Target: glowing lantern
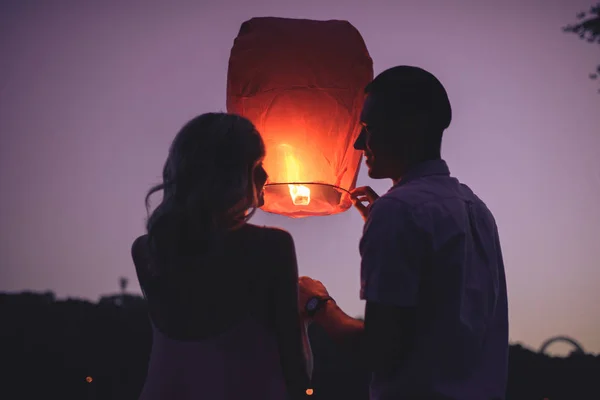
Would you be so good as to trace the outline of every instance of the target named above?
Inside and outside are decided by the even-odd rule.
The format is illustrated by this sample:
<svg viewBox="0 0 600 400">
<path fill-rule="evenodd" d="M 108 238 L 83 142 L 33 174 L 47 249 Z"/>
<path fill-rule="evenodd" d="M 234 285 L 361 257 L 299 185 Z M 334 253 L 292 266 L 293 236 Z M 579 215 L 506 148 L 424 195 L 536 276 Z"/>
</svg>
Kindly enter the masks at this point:
<svg viewBox="0 0 600 400">
<path fill-rule="evenodd" d="M 232 48 L 229 63 L 227 93 L 227 108 L 229 112 L 245 116 L 253 122 L 264 138 L 266 149 L 265 168 L 269 175 L 265 193 L 264 211 L 294 217 L 300 217 L 335 214 L 346 210 L 352 205 L 348 191 L 354 189 L 362 154 L 353 149 L 353 144 L 360 131 L 359 117 L 364 99 L 364 88 L 374 78 L 372 61 L 360 33 L 347 21 L 318 21 L 267 17 L 252 19 L 243 23 Z"/>
</svg>

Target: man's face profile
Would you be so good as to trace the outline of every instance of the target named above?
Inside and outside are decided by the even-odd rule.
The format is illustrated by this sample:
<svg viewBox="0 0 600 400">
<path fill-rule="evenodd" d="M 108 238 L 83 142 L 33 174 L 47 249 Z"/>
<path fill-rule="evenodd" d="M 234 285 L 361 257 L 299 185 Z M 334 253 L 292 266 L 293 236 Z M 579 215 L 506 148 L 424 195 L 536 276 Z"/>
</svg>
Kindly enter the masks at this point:
<svg viewBox="0 0 600 400">
<path fill-rule="evenodd" d="M 380 103 L 382 101 L 370 93 L 366 98 L 364 103 L 360 121 L 362 127 L 361 132 L 354 145 L 357 150 L 362 150 L 365 158 L 365 162 L 368 168 L 369 177 L 377 179 L 392 178 L 389 169 L 391 158 L 390 144 L 388 138 L 394 132 L 390 132 L 391 127 L 389 122 L 384 117 Z"/>
</svg>

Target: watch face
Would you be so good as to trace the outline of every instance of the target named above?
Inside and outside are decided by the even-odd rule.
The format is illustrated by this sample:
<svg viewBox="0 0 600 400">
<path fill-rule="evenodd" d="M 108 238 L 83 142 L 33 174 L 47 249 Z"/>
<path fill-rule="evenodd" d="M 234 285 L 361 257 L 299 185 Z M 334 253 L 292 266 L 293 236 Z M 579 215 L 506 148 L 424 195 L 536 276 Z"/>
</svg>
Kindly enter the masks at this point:
<svg viewBox="0 0 600 400">
<path fill-rule="evenodd" d="M 312 310 L 316 309 L 317 306 L 319 301 L 318 302 L 318 298 L 314 297 L 307 302 L 306 307 L 308 311 L 312 311 Z"/>
</svg>

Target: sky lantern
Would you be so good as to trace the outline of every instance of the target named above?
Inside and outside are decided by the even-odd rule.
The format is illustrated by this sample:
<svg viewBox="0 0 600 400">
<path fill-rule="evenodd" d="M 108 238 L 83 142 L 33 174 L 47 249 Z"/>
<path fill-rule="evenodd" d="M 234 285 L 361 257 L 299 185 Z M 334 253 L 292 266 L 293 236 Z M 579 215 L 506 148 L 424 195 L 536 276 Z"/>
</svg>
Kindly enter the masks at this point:
<svg viewBox="0 0 600 400">
<path fill-rule="evenodd" d="M 361 35 L 348 21 L 322 21 L 265 17 L 252 19 L 243 23 L 232 48 L 229 63 L 227 89 L 227 112 L 239 114 L 251 120 L 262 135 L 266 146 L 265 168 L 269 175 L 265 193 L 264 211 L 292 217 L 323 216 L 343 212 L 351 206 L 349 193 L 355 186 L 362 154 L 353 149 L 353 144 L 360 131 L 359 118 L 365 96 L 364 88 L 373 78 L 373 63 Z"/>
</svg>

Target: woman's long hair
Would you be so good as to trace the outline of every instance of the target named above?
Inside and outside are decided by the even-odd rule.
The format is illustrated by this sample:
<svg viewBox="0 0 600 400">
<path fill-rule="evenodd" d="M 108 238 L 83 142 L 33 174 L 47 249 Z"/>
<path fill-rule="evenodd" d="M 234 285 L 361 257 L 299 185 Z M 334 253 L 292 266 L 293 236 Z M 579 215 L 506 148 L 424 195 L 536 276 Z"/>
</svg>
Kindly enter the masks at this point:
<svg viewBox="0 0 600 400">
<path fill-rule="evenodd" d="M 265 151 L 262 139 L 252 123 L 248 120 L 236 115 L 220 113 L 207 113 L 192 119 L 179 132 L 172 143 L 163 171 L 163 182 L 151 188 L 146 197 L 146 207 L 149 213 L 149 197 L 156 192 L 163 190 L 163 200 L 149 216 L 147 220 L 148 244 L 154 272 L 158 274 L 177 270 L 182 271 L 192 265 L 191 260 L 211 252 L 219 243 L 224 234 L 243 225 L 252 215 L 257 208 L 259 199 L 253 172 L 264 156 Z"/>
</svg>

